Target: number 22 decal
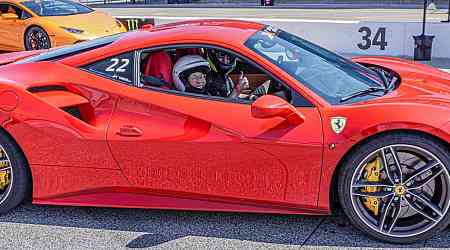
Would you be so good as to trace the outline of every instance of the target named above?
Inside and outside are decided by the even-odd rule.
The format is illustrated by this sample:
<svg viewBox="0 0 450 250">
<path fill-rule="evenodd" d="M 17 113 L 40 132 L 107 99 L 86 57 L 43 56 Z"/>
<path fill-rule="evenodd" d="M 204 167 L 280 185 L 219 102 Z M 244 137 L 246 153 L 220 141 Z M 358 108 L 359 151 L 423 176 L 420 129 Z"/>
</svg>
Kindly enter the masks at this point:
<svg viewBox="0 0 450 250">
<path fill-rule="evenodd" d="M 358 43 L 357 45 L 360 49 L 365 50 L 369 49 L 372 46 L 380 46 L 380 50 L 385 50 L 385 49 L 388 44 L 386 41 L 386 28 L 379 28 L 376 33 L 373 39 L 374 40 L 371 40 L 372 30 L 368 27 L 362 27 L 357 31 L 364 34 L 362 38 L 363 42 L 364 43 Z"/>
<path fill-rule="evenodd" d="M 110 72 L 116 72 L 121 73 L 126 72 L 127 69 L 126 68 L 130 62 L 130 60 L 125 58 L 125 59 L 112 58 L 110 61 L 113 63 L 105 69 L 105 71 Z M 120 62 L 121 64 L 119 67 L 118 65 Z M 118 67 L 116 67 L 117 65 Z"/>
</svg>

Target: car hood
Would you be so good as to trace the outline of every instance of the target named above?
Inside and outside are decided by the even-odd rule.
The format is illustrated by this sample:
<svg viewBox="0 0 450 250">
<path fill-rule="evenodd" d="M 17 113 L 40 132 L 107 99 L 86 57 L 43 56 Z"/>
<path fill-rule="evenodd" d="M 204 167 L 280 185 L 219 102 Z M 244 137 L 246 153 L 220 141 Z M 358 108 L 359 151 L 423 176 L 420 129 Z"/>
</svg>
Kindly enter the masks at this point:
<svg viewBox="0 0 450 250">
<path fill-rule="evenodd" d="M 450 81 L 444 79 L 424 77 L 417 76 L 417 78 L 408 78 L 404 77 L 399 87 L 394 91 L 390 94 L 386 96 L 386 101 L 390 100 L 398 102 L 399 101 L 403 102 L 420 103 L 443 105 L 450 107 Z"/>
<path fill-rule="evenodd" d="M 395 90 L 380 98 L 373 99 L 368 102 L 380 102 L 387 103 L 391 102 L 396 103 L 402 103 L 433 104 L 450 108 L 450 74 L 436 68 L 426 65 L 402 59 L 385 57 L 360 57 L 352 59 L 356 62 L 365 64 L 376 65 L 390 69 L 398 73 L 401 77 L 401 81 L 399 85 Z"/>
<path fill-rule="evenodd" d="M 114 18 L 107 14 L 99 11 L 92 11 L 94 12 L 84 14 L 61 16 L 57 16 L 41 17 L 45 20 L 53 23 L 58 26 L 63 26 L 63 27 L 79 29 L 84 31 L 83 35 L 84 34 L 97 35 L 102 36 L 110 34 L 117 33 L 121 31 Z"/>
</svg>

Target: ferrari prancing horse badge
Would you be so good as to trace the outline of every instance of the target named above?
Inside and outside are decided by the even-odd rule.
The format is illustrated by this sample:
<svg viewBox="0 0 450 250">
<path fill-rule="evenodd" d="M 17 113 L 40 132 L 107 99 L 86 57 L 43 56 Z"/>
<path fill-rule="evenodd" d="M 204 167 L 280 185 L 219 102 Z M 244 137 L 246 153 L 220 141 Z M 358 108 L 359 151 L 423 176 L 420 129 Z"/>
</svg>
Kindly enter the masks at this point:
<svg viewBox="0 0 450 250">
<path fill-rule="evenodd" d="M 346 122 L 347 118 L 345 117 L 332 117 L 331 120 L 331 126 L 333 130 L 336 134 L 340 134 L 344 129 L 346 125 Z"/>
</svg>

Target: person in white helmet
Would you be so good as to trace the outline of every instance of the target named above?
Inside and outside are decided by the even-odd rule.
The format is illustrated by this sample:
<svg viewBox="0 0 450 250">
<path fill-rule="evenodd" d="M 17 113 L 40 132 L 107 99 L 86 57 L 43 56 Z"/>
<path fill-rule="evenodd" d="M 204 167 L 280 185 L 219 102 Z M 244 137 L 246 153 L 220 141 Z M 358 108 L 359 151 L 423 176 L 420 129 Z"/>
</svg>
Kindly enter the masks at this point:
<svg viewBox="0 0 450 250">
<path fill-rule="evenodd" d="M 221 95 L 221 91 L 214 86 L 214 84 L 211 84 L 209 75 L 211 70 L 210 66 L 207 60 L 202 57 L 198 55 L 187 55 L 182 57 L 175 63 L 172 74 L 175 88 L 180 91 L 185 92 L 201 94 L 215 96 L 220 96 L 224 97 L 235 98 L 239 96 L 240 90 L 242 86 L 248 85 L 248 80 L 242 76 L 239 80 L 239 83 L 228 96 Z"/>
</svg>

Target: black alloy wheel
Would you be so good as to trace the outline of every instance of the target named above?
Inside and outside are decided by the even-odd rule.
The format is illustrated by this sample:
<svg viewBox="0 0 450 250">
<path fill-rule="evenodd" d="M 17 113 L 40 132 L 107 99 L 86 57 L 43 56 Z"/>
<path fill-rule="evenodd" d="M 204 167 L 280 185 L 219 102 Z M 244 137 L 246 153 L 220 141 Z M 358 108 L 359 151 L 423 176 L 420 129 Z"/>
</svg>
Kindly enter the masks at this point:
<svg viewBox="0 0 450 250">
<path fill-rule="evenodd" d="M 399 133 L 378 138 L 363 145 L 353 153 L 345 163 L 339 181 L 340 200 L 346 214 L 354 225 L 371 236 L 384 241 L 395 243 L 410 243 L 429 238 L 438 232 L 442 231 L 450 222 L 449 210 L 450 204 L 450 153 L 448 147 L 430 137 L 415 134 Z"/>
<path fill-rule="evenodd" d="M 27 30 L 27 31 L 25 35 L 25 48 L 27 51 L 32 50 L 48 49 L 51 48 L 51 42 L 49 37 L 47 33 L 42 28 L 38 27 L 32 27 Z"/>
</svg>

